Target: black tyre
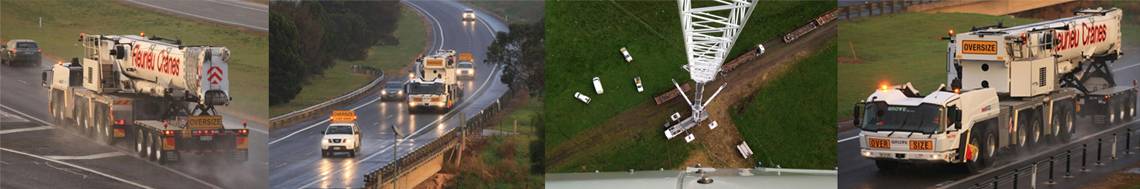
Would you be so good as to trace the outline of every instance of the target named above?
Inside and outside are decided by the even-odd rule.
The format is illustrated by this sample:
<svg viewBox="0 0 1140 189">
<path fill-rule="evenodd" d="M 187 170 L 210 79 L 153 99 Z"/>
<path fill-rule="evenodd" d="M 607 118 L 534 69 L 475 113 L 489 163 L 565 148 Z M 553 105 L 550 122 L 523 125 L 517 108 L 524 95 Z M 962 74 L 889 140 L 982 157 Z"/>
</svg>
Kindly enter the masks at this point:
<svg viewBox="0 0 1140 189">
<path fill-rule="evenodd" d="M 1058 138 L 1061 141 L 1066 142 L 1070 141 L 1072 137 L 1075 133 L 1074 123 L 1075 117 L 1075 113 L 1072 108 L 1074 106 L 1068 105 L 1062 106 L 1065 108 L 1058 117 L 1059 117 L 1059 122 L 1061 132 Z"/>
<path fill-rule="evenodd" d="M 1029 148 L 1029 134 L 1032 127 L 1026 118 L 1026 116 L 1019 116 L 1017 123 L 1017 140 L 1019 149 L 1023 150 Z"/>
<path fill-rule="evenodd" d="M 1042 139 L 1044 135 L 1044 127 L 1043 120 L 1038 118 L 1040 114 L 1036 114 L 1038 113 L 1034 111 L 1034 115 L 1028 118 L 1031 126 L 1031 130 L 1029 132 L 1029 140 L 1028 147 L 1031 148 L 1037 145 L 1042 142 Z"/>
<path fill-rule="evenodd" d="M 982 150 L 979 150 L 983 147 L 979 141 L 978 137 L 971 137 L 969 140 L 969 145 L 964 146 L 968 148 L 973 146 L 977 149 L 968 149 L 969 153 L 964 154 L 964 159 L 966 159 L 965 166 L 968 173 L 975 173 L 979 172 L 983 167 L 984 169 Z"/>
<path fill-rule="evenodd" d="M 996 135 L 991 131 L 986 131 L 985 137 L 985 141 L 982 141 L 984 145 L 979 148 L 982 153 L 980 160 L 981 162 L 981 169 L 991 166 L 997 159 L 997 146 L 996 144 L 998 140 Z"/>
</svg>

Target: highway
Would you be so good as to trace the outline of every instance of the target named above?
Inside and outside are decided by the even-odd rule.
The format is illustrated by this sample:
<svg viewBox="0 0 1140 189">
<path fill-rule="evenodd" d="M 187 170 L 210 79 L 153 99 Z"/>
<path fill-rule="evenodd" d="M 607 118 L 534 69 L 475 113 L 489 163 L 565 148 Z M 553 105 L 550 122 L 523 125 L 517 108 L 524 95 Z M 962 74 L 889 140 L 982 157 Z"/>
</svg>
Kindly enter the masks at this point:
<svg viewBox="0 0 1140 189">
<path fill-rule="evenodd" d="M 486 48 L 494 39 L 494 31 L 507 32 L 507 26 L 492 16 L 479 12 L 477 24 L 462 24 L 460 17 L 465 5 L 452 1 L 403 1 L 404 8 L 412 8 L 418 11 L 425 17 L 430 28 L 430 50 L 441 49 L 454 49 L 459 52 L 471 52 L 475 56 L 477 73 L 475 78 L 461 84 L 465 95 L 456 109 L 445 114 L 408 114 L 405 102 L 380 102 L 378 91 L 357 99 L 344 108 L 355 110 L 363 135 L 361 152 L 354 157 L 348 157 L 346 153 L 341 153 L 334 157 L 322 158 L 319 148 L 320 133 L 327 125 L 328 118 L 319 116 L 270 131 L 269 167 L 271 171 L 269 178 L 270 188 L 300 188 L 363 187 L 363 175 L 392 162 L 393 152 L 405 154 L 432 141 L 459 125 L 461 119 L 468 119 L 495 101 L 508 90 L 507 86 L 498 80 L 502 70 L 496 66 L 483 63 Z M 395 145 L 397 137 L 393 136 L 393 126 L 409 140 L 400 140 L 399 145 Z M 398 81 L 407 79 L 405 75 L 389 76 L 385 79 Z"/>
<path fill-rule="evenodd" d="M 161 13 L 218 23 L 230 25 L 262 32 L 268 32 L 268 6 L 263 4 L 254 3 L 242 0 L 211 0 L 189 1 L 151 0 L 125 0 L 123 1 L 141 7 L 155 10 Z"/>
<path fill-rule="evenodd" d="M 876 167 L 873 161 L 860 156 L 859 149 L 858 128 L 838 132 L 839 182 L 839 188 L 926 188 L 949 184 L 957 180 L 970 179 L 973 175 L 968 173 L 961 169 L 935 165 L 919 165 L 911 167 L 905 167 L 888 172 L 880 172 Z M 1118 85 L 1132 85 L 1132 80 L 1140 80 L 1140 57 L 1131 56 L 1127 53 L 1117 62 L 1110 65 Z M 1060 143 L 1044 146 L 1039 146 L 1027 151 L 1011 155 L 999 156 L 999 160 L 994 163 L 995 167 L 1020 161 L 1051 154 L 1043 154 L 1042 152 L 1060 148 Z M 1077 119 L 1077 133 L 1073 137 L 1073 144 L 1079 139 L 1107 129 L 1100 127 L 1092 126 L 1087 118 Z M 980 175 L 993 174 L 1000 171 L 990 167 L 975 174 Z M 1134 122 L 1113 126 L 1118 127 L 1128 126 L 1135 127 L 1140 126 L 1140 121 L 1132 121 Z M 1080 182 L 1089 182 L 1097 179 L 1085 179 L 1076 180 Z M 1083 183 L 1065 183 L 1071 186 L 1081 186 Z M 1125 49 L 1135 49 L 1134 46 L 1126 46 Z M 1127 164 L 1119 166 L 1131 166 L 1135 164 Z M 920 91 L 927 91 L 932 89 L 920 89 Z"/>
<path fill-rule="evenodd" d="M 47 89 L 40 85 L 41 73 L 59 60 L 45 56 L 41 64 L 29 66 L 0 66 L 0 114 L 0 156 L 0 175 L 4 175 L 0 188 L 227 188 L 267 188 L 266 176 L 268 169 L 266 162 L 267 127 L 264 120 L 248 120 L 261 118 L 241 118 L 223 113 L 225 125 L 240 125 L 247 121 L 250 132 L 248 144 L 249 158 L 247 162 L 229 162 L 194 154 L 183 154 L 185 160 L 164 166 L 135 156 L 130 141 L 122 141 L 112 146 L 102 145 L 73 129 L 53 124 L 47 109 Z M 200 19 L 238 23 L 233 25 L 254 29 L 260 19 L 261 31 L 265 31 L 267 9 L 256 9 L 243 2 L 213 1 L 146 1 L 156 12 L 172 12 L 168 10 L 186 10 L 177 13 L 188 15 L 188 19 Z M 136 4 L 143 1 L 128 1 Z M 225 12 L 208 12 L 223 10 Z"/>
</svg>

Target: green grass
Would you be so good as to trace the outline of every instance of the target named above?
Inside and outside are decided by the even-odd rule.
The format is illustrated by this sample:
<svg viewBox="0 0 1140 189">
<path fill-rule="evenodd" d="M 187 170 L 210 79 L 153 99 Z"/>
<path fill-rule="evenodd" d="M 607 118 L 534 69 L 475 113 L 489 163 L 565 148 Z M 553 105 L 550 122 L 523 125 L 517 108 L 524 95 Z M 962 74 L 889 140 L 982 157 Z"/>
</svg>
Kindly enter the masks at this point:
<svg viewBox="0 0 1140 189">
<path fill-rule="evenodd" d="M 363 60 L 355 61 L 348 61 L 338 60 L 334 66 L 325 70 L 323 75 L 318 75 L 311 78 L 293 100 L 287 103 L 268 107 L 271 115 L 275 116 L 301 109 L 338 97 L 357 89 L 371 82 L 373 77 L 367 75 L 355 74 L 351 71 L 351 65 L 359 65 L 382 69 L 389 78 L 406 74 L 401 69 L 411 64 L 417 55 L 423 51 L 427 39 L 426 28 L 421 17 L 414 9 L 405 6 L 401 9 L 401 13 L 398 23 L 398 27 L 394 34 L 400 41 L 400 45 L 388 46 L 375 46 L 369 49 L 368 57 Z"/>
<path fill-rule="evenodd" d="M 524 106 L 509 113 L 495 129 L 506 132 L 516 132 L 516 135 L 498 136 L 489 138 L 486 145 L 477 151 L 479 161 L 478 165 L 463 164 L 468 167 L 460 168 L 461 179 L 457 182 L 459 186 L 474 188 L 540 188 L 544 183 L 542 175 L 533 174 L 529 169 L 533 161 L 530 156 L 532 147 L 527 146 L 540 140 L 532 121 L 540 115 L 542 108 L 541 101 L 536 98 L 531 98 Z M 493 176 L 489 177 L 478 175 L 484 171 L 490 172 Z M 514 126 L 517 120 L 518 125 L 517 130 Z"/>
<path fill-rule="evenodd" d="M 992 25 L 1001 20 L 1007 26 L 1021 25 L 1036 22 L 1030 19 L 959 13 L 904 13 L 898 14 L 866 18 L 842 22 L 839 26 L 839 55 L 842 59 L 853 58 L 853 50 L 862 64 L 839 64 L 837 81 L 838 87 L 836 110 L 836 116 L 843 120 L 849 119 L 854 103 L 867 96 L 883 82 L 892 85 L 910 82 L 922 92 L 931 92 L 940 84 L 945 83 L 946 76 L 945 61 L 947 42 L 942 40 L 949 29 L 960 32 L 968 32 L 971 26 Z"/>
<path fill-rule="evenodd" d="M 733 112 L 732 118 L 739 132 L 755 154 L 750 160 L 754 163 L 759 160 L 767 167 L 781 166 L 785 168 L 830 169 L 836 166 L 835 118 L 826 115 L 834 105 L 835 101 L 828 100 L 836 91 L 834 80 L 836 69 L 836 45 L 831 45 L 812 56 L 794 65 L 776 80 L 771 81 L 757 92 L 750 102 L 738 105 L 746 106 L 742 112 Z M 788 110 L 795 109 L 794 113 Z"/>
<path fill-rule="evenodd" d="M 79 33 L 124 35 L 144 32 L 148 35 L 179 38 L 188 44 L 204 44 L 228 47 L 231 52 L 229 67 L 230 92 L 234 100 L 230 107 L 253 116 L 266 117 L 267 92 L 268 76 L 268 39 L 265 33 L 244 32 L 229 26 L 194 21 L 127 6 L 109 1 L 4 1 L 0 8 L 1 38 L 5 40 L 16 39 L 32 39 L 38 41 L 45 54 L 62 59 L 81 56 L 82 50 L 75 44 Z M 37 28 L 38 20 L 41 16 L 43 20 L 43 28 Z"/>
<path fill-rule="evenodd" d="M 479 10 L 490 11 L 491 14 L 499 16 L 500 19 L 509 19 L 504 21 L 510 23 L 508 24 L 515 23 L 521 24 L 537 22 L 540 19 L 545 16 L 543 10 L 543 1 L 530 0 L 516 1 L 486 0 L 463 0 L 459 1 L 477 8 Z"/>
<path fill-rule="evenodd" d="M 658 129 L 641 129 L 634 135 L 624 140 L 610 141 L 602 146 L 588 152 L 577 152 L 582 154 L 575 154 L 569 159 L 557 165 L 548 164 L 547 173 L 564 172 L 592 172 L 596 170 L 603 171 L 625 171 L 629 169 L 642 170 L 673 169 L 680 166 L 688 157 L 691 151 L 701 149 L 700 145 L 690 145 L 686 143 L 682 139 L 666 140 Z M 654 122 L 659 125 L 664 123 L 663 119 L 649 119 L 653 120 L 663 120 Z M 546 122 L 548 133 L 551 128 L 551 122 Z M 546 143 L 550 142 L 549 138 Z"/>
<path fill-rule="evenodd" d="M 558 15 L 547 17 L 546 34 L 547 58 L 545 92 L 548 96 L 545 100 L 547 129 L 545 146 L 550 149 L 584 131 L 602 123 L 620 112 L 649 101 L 656 95 L 673 88 L 670 79 L 685 82 L 689 81 L 687 72 L 679 68 L 685 61 L 680 25 L 675 2 L 614 1 L 564 1 L 546 3 L 547 15 Z M 834 4 L 825 3 L 776 1 L 766 2 L 755 11 L 733 51 L 738 54 L 763 40 L 772 39 L 805 23 L 812 18 L 834 7 Z M 666 150 L 659 147 L 666 142 L 646 139 L 636 141 L 619 141 L 621 150 L 646 152 L 640 156 L 652 155 L 654 157 L 640 157 L 636 154 L 626 155 L 633 165 L 644 164 L 653 169 L 672 166 L 645 160 L 660 158 L 662 153 L 650 149 Z M 595 95 L 589 80 L 599 75 L 605 88 L 605 95 Z M 593 100 L 588 106 L 572 98 L 575 91 L 591 96 Z M 635 59 L 633 63 L 625 63 L 618 50 L 626 46 Z M 636 76 L 642 77 L 645 93 L 637 93 L 631 79 Z M 654 129 L 652 137 L 644 136 L 650 138 L 660 138 Z M 597 154 L 603 158 L 608 154 Z M 620 160 L 605 159 L 612 162 Z"/>
</svg>

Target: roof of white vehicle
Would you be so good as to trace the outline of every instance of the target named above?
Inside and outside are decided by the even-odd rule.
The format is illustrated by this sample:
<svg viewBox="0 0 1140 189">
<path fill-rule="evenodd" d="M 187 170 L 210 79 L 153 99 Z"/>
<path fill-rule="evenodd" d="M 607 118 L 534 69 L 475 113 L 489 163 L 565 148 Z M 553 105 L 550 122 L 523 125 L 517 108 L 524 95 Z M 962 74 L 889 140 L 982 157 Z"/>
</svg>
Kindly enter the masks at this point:
<svg viewBox="0 0 1140 189">
<path fill-rule="evenodd" d="M 865 100 L 866 102 L 883 101 L 890 105 L 911 106 L 917 106 L 923 103 L 936 104 L 943 104 L 956 95 L 954 93 L 942 91 L 936 91 L 925 96 L 907 96 L 902 89 L 892 87 L 887 89 L 881 89 L 877 90 Z"/>
</svg>

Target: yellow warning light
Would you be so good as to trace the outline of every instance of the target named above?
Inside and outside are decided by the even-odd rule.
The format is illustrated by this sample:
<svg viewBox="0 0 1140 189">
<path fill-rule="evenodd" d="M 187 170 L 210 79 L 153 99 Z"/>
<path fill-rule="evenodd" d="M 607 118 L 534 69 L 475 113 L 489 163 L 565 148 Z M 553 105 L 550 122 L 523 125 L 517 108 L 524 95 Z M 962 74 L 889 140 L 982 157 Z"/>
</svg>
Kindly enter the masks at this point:
<svg viewBox="0 0 1140 189">
<path fill-rule="evenodd" d="M 880 84 L 880 90 L 887 90 L 888 88 L 887 84 Z"/>
<path fill-rule="evenodd" d="M 330 119 L 333 123 L 351 123 L 355 122 L 356 118 L 354 111 L 348 110 L 334 110 Z"/>
<path fill-rule="evenodd" d="M 956 94 L 960 94 L 960 89 L 956 88 L 954 90 L 955 95 Z"/>
<path fill-rule="evenodd" d="M 145 37 L 145 32 L 141 32 L 140 31 L 139 36 Z"/>
<path fill-rule="evenodd" d="M 948 35 L 953 36 L 955 34 L 953 29 L 949 29 L 951 30 L 948 30 Z"/>
</svg>

